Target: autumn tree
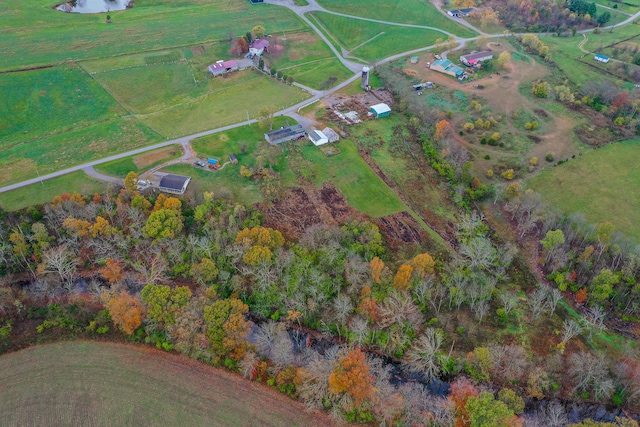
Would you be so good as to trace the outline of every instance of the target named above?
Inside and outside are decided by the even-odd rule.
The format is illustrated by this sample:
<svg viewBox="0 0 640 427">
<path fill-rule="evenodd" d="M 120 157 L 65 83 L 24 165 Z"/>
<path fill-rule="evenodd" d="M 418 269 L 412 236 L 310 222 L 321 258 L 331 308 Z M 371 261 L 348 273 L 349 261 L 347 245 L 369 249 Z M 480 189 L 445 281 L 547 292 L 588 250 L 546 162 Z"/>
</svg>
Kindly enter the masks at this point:
<svg viewBox="0 0 640 427">
<path fill-rule="evenodd" d="M 362 313 L 366 315 L 370 322 L 376 322 L 378 319 L 378 311 L 379 311 L 376 297 L 372 296 L 371 288 L 368 286 L 364 286 L 361 292 L 358 310 Z"/>
<path fill-rule="evenodd" d="M 124 183 L 125 189 L 130 192 L 134 192 L 137 191 L 137 186 L 139 175 L 135 172 L 131 171 L 126 175 Z"/>
<path fill-rule="evenodd" d="M 366 360 L 364 353 L 357 346 L 339 359 L 328 379 L 329 391 L 335 394 L 347 393 L 359 407 L 365 399 L 371 399 L 375 393 L 374 382 L 375 378 L 370 372 L 370 367 Z"/>
<path fill-rule="evenodd" d="M 249 322 L 245 320 L 244 316 L 248 311 L 248 306 L 237 299 L 232 298 L 217 301 L 204 309 L 204 318 L 207 324 L 207 332 L 211 346 L 210 349 L 215 361 L 219 361 L 224 357 L 229 357 L 239 362 L 250 347 L 250 345 L 247 339 L 250 328 Z"/>
<path fill-rule="evenodd" d="M 499 56 L 497 62 L 498 66 L 504 69 L 508 68 L 510 64 L 511 60 L 511 54 L 507 51 L 503 51 Z"/>
<path fill-rule="evenodd" d="M 210 285 L 217 276 L 219 271 L 215 263 L 211 258 L 203 257 L 200 262 L 192 266 L 191 273 L 198 283 L 204 285 Z"/>
<path fill-rule="evenodd" d="M 437 141 L 441 140 L 447 137 L 451 131 L 451 127 L 450 123 L 446 120 L 440 120 L 436 125 L 434 139 Z"/>
<path fill-rule="evenodd" d="M 102 278 L 106 280 L 111 284 L 119 282 L 123 279 L 123 274 L 121 265 L 119 261 L 110 257 L 106 262 L 104 266 L 99 270 Z"/>
<path fill-rule="evenodd" d="M 510 426 L 517 427 L 518 423 L 513 411 L 503 402 L 494 398 L 493 394 L 487 391 L 483 391 L 479 396 L 470 396 L 465 406 L 469 416 L 469 425 L 472 427 L 505 427 Z"/>
<path fill-rule="evenodd" d="M 252 28 L 252 32 L 256 39 L 257 39 L 261 38 L 265 36 L 266 30 L 264 26 L 258 25 Z"/>
<path fill-rule="evenodd" d="M 170 238 L 173 238 L 182 231 L 183 225 L 183 218 L 180 212 L 172 209 L 161 209 L 154 212 L 152 212 L 142 230 L 145 237 L 152 238 L 158 240 Z"/>
<path fill-rule="evenodd" d="M 109 312 L 111 318 L 115 326 L 116 326 L 128 335 L 132 335 L 137 328 L 141 325 L 144 318 L 145 310 L 143 304 L 124 290 L 123 290 L 119 292 L 108 292 L 103 294 L 101 299 L 105 307 Z"/>
<path fill-rule="evenodd" d="M 191 290 L 187 287 L 171 287 L 164 285 L 149 284 L 142 289 L 142 300 L 147 310 L 147 318 L 152 322 L 160 327 L 170 324 L 175 323 L 175 313 L 188 303 L 192 295 Z"/>
<path fill-rule="evenodd" d="M 472 397 L 476 397 L 480 394 L 474 384 L 467 378 L 460 377 L 451 384 L 451 391 L 448 398 L 452 403 L 456 412 L 456 416 L 455 425 L 458 427 L 467 427 L 471 425 L 470 415 L 466 407 L 468 400 Z"/>
<path fill-rule="evenodd" d="M 381 275 L 385 267 L 384 263 L 381 259 L 376 256 L 372 259 L 370 263 L 371 273 L 372 279 L 373 279 L 375 283 L 380 284 L 381 282 Z"/>
<path fill-rule="evenodd" d="M 428 274 L 433 274 L 434 272 L 435 262 L 431 256 L 431 255 L 427 253 L 423 253 L 415 256 L 411 263 L 415 273 L 421 278 L 424 278 Z"/>
<path fill-rule="evenodd" d="M 273 128 L 273 121 L 275 113 L 278 111 L 277 107 L 273 105 L 268 105 L 260 108 L 258 114 L 258 119 L 261 127 L 266 128 L 268 127 L 271 131 Z"/>
<path fill-rule="evenodd" d="M 409 285 L 413 271 L 413 267 L 407 264 L 403 264 L 399 269 L 395 277 L 394 276 L 393 284 L 396 289 L 402 291 L 407 289 Z"/>
<path fill-rule="evenodd" d="M 236 238 L 236 243 L 241 243 L 246 246 L 255 245 L 261 245 L 273 249 L 282 246 L 284 243 L 284 239 L 281 233 L 277 230 L 260 226 L 250 228 L 245 228 L 239 232 Z"/>
</svg>

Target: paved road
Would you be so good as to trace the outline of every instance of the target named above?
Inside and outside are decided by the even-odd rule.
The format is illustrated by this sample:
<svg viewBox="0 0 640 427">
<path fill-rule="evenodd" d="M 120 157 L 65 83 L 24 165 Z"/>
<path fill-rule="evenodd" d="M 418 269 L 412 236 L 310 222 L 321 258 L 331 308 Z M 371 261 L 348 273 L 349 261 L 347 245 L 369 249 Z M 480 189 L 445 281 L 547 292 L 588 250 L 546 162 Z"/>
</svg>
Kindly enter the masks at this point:
<svg viewBox="0 0 640 427">
<path fill-rule="evenodd" d="M 420 26 L 375 20 L 328 11 L 317 4 L 315 0 L 308 0 L 309 6 L 296 6 L 292 0 L 268 0 L 264 2 L 289 8 L 304 20 L 325 42 L 340 61 L 356 75 L 330 89 L 322 91 L 318 91 L 308 88 L 304 88 L 314 94 L 311 98 L 278 112 L 276 116 L 288 115 L 298 117 L 297 113 L 298 109 L 341 89 L 360 78 L 360 73 L 362 65 L 346 59 L 337 51 L 333 45 L 315 25 L 304 15 L 309 12 L 320 11 L 349 18 L 380 23 L 388 25 L 430 29 L 436 30 L 448 35 L 451 34 L 435 27 Z M 94 170 L 93 166 L 128 157 L 175 144 L 179 144 L 184 147 L 189 145 L 190 140 L 258 122 L 254 119 L 241 122 L 151 145 L 82 164 L 49 174 L 0 188 L 0 193 L 2 193 L 20 188 L 77 171 L 85 170 L 97 177 L 105 177 Z M 382 64 L 407 56 L 434 48 L 436 46 L 429 46 L 422 48 L 416 49 L 391 56 L 378 62 Z M 602 30 L 613 29 L 632 22 L 640 17 L 640 11 L 623 21 L 610 26 L 599 28 Z M 462 38 L 456 37 L 459 46 L 478 38 Z M 582 34 L 594 31 L 595 29 L 577 31 Z M 506 34 L 495 34 L 488 37 L 504 37 Z M 511 33 L 507 35 L 523 35 L 527 33 Z M 480 31 L 471 26 L 474 31 Z M 108 177 L 107 182 L 114 177 Z M 452 18 L 445 14 L 446 18 Z"/>
</svg>

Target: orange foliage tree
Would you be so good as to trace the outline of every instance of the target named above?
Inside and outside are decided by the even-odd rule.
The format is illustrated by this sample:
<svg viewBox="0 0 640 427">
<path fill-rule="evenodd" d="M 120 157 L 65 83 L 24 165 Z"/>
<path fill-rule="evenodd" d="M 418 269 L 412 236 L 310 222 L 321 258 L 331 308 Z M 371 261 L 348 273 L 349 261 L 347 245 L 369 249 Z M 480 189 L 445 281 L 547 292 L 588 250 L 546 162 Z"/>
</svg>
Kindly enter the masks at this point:
<svg viewBox="0 0 640 427">
<path fill-rule="evenodd" d="M 440 120 L 436 125 L 436 129 L 434 137 L 435 140 L 439 140 L 447 136 L 450 132 L 451 128 L 450 123 L 446 120 Z"/>
<path fill-rule="evenodd" d="M 364 286 L 361 292 L 359 305 L 358 309 L 364 314 L 368 317 L 369 321 L 376 322 L 379 318 L 379 310 L 377 304 L 377 299 L 371 295 L 371 288 L 368 286 Z"/>
<path fill-rule="evenodd" d="M 329 391 L 335 394 L 346 393 L 353 398 L 356 405 L 360 405 L 364 399 L 370 399 L 375 392 L 374 383 L 374 378 L 371 374 L 369 365 L 366 361 L 365 356 L 359 348 L 354 348 L 339 360 L 328 379 Z"/>
<path fill-rule="evenodd" d="M 399 269 L 393 281 L 394 287 L 398 290 L 405 290 L 408 288 L 409 284 L 413 271 L 413 267 L 407 264 L 403 264 Z"/>
<path fill-rule="evenodd" d="M 479 392 L 473 383 L 468 378 L 460 377 L 451 384 L 451 392 L 448 398 L 454 406 L 456 413 L 456 427 L 466 427 L 471 425 L 471 422 L 469 414 L 466 408 L 467 400 L 472 396 L 478 396 Z"/>
<path fill-rule="evenodd" d="M 381 282 L 381 275 L 383 270 L 385 266 L 384 262 L 379 258 L 375 256 L 370 263 L 371 272 L 372 278 L 373 279 L 375 283 L 380 284 Z"/>
<path fill-rule="evenodd" d="M 582 288 L 576 293 L 575 298 L 577 303 L 582 304 L 586 303 L 588 299 L 588 295 L 587 290 L 586 288 Z"/>
<path fill-rule="evenodd" d="M 143 305 L 135 298 L 125 291 L 121 291 L 118 293 L 105 293 L 102 297 L 102 301 L 105 307 L 108 310 L 114 325 L 130 336 L 142 323 L 145 313 Z"/>
<path fill-rule="evenodd" d="M 123 277 L 122 269 L 120 264 L 117 260 L 113 259 L 108 259 L 104 267 L 100 268 L 100 272 L 101 276 L 111 284 L 113 284 L 121 281 Z"/>
<path fill-rule="evenodd" d="M 433 274 L 435 265 L 435 262 L 429 253 L 425 253 L 417 255 L 413 260 L 411 264 L 417 274 L 422 278 L 427 274 Z"/>
</svg>

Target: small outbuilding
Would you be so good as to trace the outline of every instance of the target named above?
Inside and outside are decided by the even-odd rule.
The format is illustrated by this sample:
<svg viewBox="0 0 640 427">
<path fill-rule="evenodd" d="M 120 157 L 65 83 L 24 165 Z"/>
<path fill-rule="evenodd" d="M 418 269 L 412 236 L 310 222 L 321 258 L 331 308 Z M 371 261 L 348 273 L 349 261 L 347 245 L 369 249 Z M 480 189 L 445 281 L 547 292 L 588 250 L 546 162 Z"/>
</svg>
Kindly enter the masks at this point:
<svg viewBox="0 0 640 427">
<path fill-rule="evenodd" d="M 214 64 L 213 64 L 208 67 L 208 71 L 214 76 L 218 76 L 232 71 L 237 71 L 239 68 L 237 61 L 233 60 L 228 61 L 218 61 Z"/>
<path fill-rule="evenodd" d="M 370 110 L 376 118 L 380 118 L 384 117 L 389 116 L 391 112 L 391 109 L 387 104 L 383 103 L 379 103 L 381 104 L 377 104 L 370 107 Z"/>
<path fill-rule="evenodd" d="M 164 192 L 181 195 L 184 194 L 191 179 L 191 177 L 187 176 L 175 175 L 171 174 L 167 174 L 161 178 L 159 185 L 159 189 Z"/>
<path fill-rule="evenodd" d="M 238 164 L 238 160 L 236 155 L 232 153 L 230 156 L 230 160 L 232 164 L 236 165 Z"/>
<path fill-rule="evenodd" d="M 413 56 L 412 58 L 411 56 L 410 63 L 415 64 L 419 62 L 419 57 L 417 56 Z"/>
<path fill-rule="evenodd" d="M 604 55 L 599 54 L 595 54 L 594 57 L 595 60 L 604 63 L 608 63 L 610 60 L 610 58 Z"/>
<path fill-rule="evenodd" d="M 450 10 L 446 13 L 450 16 L 460 18 L 465 17 L 469 17 L 470 15 L 474 10 L 474 8 L 465 8 L 461 9 L 456 9 Z"/>
<path fill-rule="evenodd" d="M 268 143 L 272 145 L 276 145 L 284 142 L 304 138 L 306 133 L 303 127 L 300 124 L 292 126 L 284 127 L 264 134 L 265 139 Z"/>
<path fill-rule="evenodd" d="M 320 146 L 325 144 L 329 142 L 329 138 L 325 135 L 323 131 L 317 130 L 313 130 L 309 132 L 308 136 L 315 146 Z"/>
<path fill-rule="evenodd" d="M 257 39 L 252 42 L 249 46 L 249 53 L 253 56 L 261 56 L 265 51 L 268 52 L 268 47 L 269 49 L 270 43 L 265 39 Z"/>
<path fill-rule="evenodd" d="M 334 130 L 328 127 L 326 127 L 322 132 L 326 135 L 330 143 L 338 142 L 340 137 L 339 136 Z"/>
</svg>

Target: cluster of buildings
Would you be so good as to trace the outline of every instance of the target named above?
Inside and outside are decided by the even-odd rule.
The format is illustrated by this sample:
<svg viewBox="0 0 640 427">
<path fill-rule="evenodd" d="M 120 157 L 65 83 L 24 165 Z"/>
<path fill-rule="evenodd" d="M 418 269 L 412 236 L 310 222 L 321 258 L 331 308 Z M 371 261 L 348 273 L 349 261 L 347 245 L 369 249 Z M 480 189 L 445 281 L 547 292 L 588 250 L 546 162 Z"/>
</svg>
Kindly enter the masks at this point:
<svg viewBox="0 0 640 427">
<path fill-rule="evenodd" d="M 208 70 L 214 77 L 224 75 L 231 72 L 245 69 L 249 67 L 252 63 L 249 59 L 243 60 L 226 60 L 228 61 L 221 60 L 209 66 Z M 261 38 L 253 41 L 248 47 L 249 51 L 246 56 L 248 58 L 252 58 L 261 56 L 268 51 L 270 44 L 266 39 Z"/>
<path fill-rule="evenodd" d="M 467 74 L 465 70 L 451 61 L 443 58 L 444 59 L 439 59 L 428 65 L 429 69 L 445 74 L 450 75 L 460 80 L 467 79 Z M 493 58 L 493 53 L 488 50 L 483 51 L 474 51 L 469 54 L 461 56 L 460 59 L 461 64 L 470 68 L 480 68 L 482 63 Z"/>
</svg>

